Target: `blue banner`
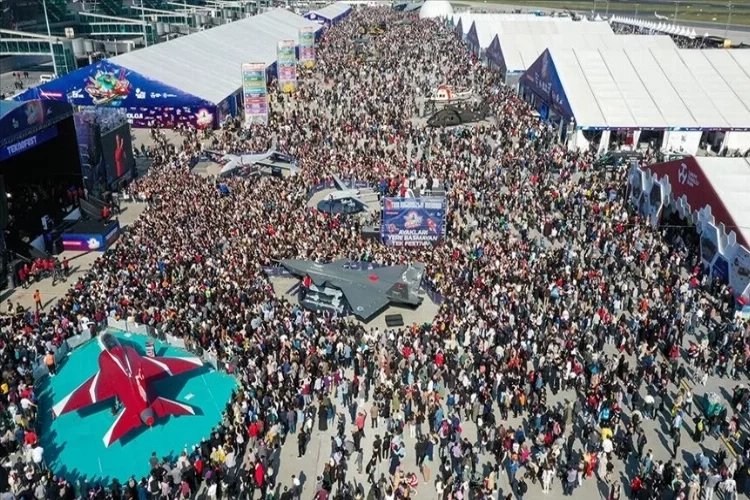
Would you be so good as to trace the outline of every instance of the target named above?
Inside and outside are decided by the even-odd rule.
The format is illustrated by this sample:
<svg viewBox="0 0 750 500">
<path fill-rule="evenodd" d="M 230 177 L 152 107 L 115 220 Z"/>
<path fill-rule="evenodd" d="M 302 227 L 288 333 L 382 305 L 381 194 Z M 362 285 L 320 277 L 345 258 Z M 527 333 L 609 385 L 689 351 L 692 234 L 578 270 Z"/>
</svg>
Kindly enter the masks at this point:
<svg viewBox="0 0 750 500">
<path fill-rule="evenodd" d="M 0 150 L 0 161 L 4 160 L 28 150 L 47 141 L 57 137 L 57 125 L 52 125 L 31 136 L 14 143 L 4 146 Z"/>
<path fill-rule="evenodd" d="M 565 118 L 569 119 L 573 118 L 573 113 L 563 88 L 552 58 L 550 55 L 549 50 L 545 50 L 543 54 L 527 69 L 522 78 L 521 82 L 523 86 L 538 95 L 541 99 L 545 101 L 549 107 Z"/>
<path fill-rule="evenodd" d="M 500 42 L 499 38 L 496 34 L 488 48 L 487 47 L 486 53 L 487 59 L 496 67 L 502 71 L 506 71 L 506 66 L 504 62 L 504 57 L 502 51 Z"/>
<path fill-rule="evenodd" d="M 13 98 L 18 101 L 28 101 L 34 99 L 67 102 L 76 106 L 93 107 L 117 107 L 125 110 L 132 125 L 144 127 L 163 127 L 188 124 L 202 129 L 214 125 L 216 103 L 212 103 L 107 61 L 103 60 L 36 87 L 29 89 Z"/>
<path fill-rule="evenodd" d="M 447 203 L 445 198 L 384 198 L 383 217 L 381 228 L 381 237 L 384 244 L 391 246 L 423 246 L 432 245 L 444 239 L 445 233 L 444 221 L 446 215 Z"/>
<path fill-rule="evenodd" d="M 16 143 L 30 136 L 48 128 L 54 127 L 56 123 L 72 116 L 74 108 L 67 103 L 32 100 L 27 102 L 13 102 L 6 104 L 4 100 L 0 118 L 0 146 Z"/>
</svg>

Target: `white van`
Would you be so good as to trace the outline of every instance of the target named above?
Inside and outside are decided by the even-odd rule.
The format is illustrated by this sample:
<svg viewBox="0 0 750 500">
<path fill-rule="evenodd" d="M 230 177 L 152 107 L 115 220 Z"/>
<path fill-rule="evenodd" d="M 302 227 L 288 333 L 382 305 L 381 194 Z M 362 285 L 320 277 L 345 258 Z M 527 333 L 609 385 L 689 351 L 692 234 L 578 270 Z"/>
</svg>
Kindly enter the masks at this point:
<svg viewBox="0 0 750 500">
<path fill-rule="evenodd" d="M 50 74 L 41 74 L 39 78 L 40 83 L 46 83 L 51 81 L 54 79 L 54 75 Z"/>
</svg>

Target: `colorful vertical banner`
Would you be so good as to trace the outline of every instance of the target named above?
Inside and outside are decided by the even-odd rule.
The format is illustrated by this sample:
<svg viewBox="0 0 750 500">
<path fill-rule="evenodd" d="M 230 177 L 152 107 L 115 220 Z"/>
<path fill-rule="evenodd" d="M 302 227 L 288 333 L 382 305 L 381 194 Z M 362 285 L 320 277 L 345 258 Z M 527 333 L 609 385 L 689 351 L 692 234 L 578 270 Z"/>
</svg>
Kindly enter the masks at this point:
<svg viewBox="0 0 750 500">
<path fill-rule="evenodd" d="M 284 40 L 278 42 L 277 59 L 278 84 L 281 91 L 285 93 L 291 93 L 296 90 L 297 80 L 297 60 L 295 52 L 295 40 Z"/>
<path fill-rule="evenodd" d="M 307 26 L 299 29 L 299 61 L 305 68 L 312 68 L 315 64 L 315 49 L 314 45 L 315 41 L 315 27 L 311 26 Z"/>
<path fill-rule="evenodd" d="M 242 74 L 243 94 L 245 121 L 245 126 L 249 127 L 254 124 L 266 124 L 268 119 L 268 106 L 267 91 L 265 73 L 266 67 L 265 63 L 244 63 L 241 67 Z"/>
</svg>

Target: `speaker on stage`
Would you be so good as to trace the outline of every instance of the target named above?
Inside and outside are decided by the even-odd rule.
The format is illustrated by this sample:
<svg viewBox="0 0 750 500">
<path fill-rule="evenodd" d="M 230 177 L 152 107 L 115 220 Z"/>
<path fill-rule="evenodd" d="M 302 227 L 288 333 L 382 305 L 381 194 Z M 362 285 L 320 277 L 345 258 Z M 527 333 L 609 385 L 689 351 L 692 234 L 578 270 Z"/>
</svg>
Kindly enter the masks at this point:
<svg viewBox="0 0 750 500">
<path fill-rule="evenodd" d="M 4 230 L 8 228 L 9 220 L 8 201 L 4 183 L 4 176 L 0 176 L 0 230 Z"/>
<path fill-rule="evenodd" d="M 404 322 L 403 318 L 401 314 L 392 314 L 390 315 L 386 315 L 385 318 L 386 325 L 391 328 L 396 327 L 404 326 Z"/>
</svg>

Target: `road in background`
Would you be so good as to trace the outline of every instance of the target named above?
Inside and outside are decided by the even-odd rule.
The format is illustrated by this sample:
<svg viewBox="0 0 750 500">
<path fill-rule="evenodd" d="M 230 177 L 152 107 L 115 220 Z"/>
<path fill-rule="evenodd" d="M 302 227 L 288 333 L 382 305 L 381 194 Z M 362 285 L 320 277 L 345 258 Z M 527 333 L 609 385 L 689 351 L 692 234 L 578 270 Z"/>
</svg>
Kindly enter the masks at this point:
<svg viewBox="0 0 750 500">
<path fill-rule="evenodd" d="M 520 4 L 511 0 L 504 4 L 501 0 L 494 0 L 490 2 L 453 2 L 454 8 L 458 11 L 463 8 L 478 9 L 489 11 L 509 11 L 519 9 L 526 11 L 540 11 L 546 13 L 565 11 L 569 9 L 580 14 L 590 15 L 595 2 L 561 2 L 541 1 L 537 3 L 532 1 Z M 701 35 L 706 33 L 710 35 L 724 37 L 726 31 L 726 36 L 735 43 L 750 43 L 750 25 L 730 24 L 728 31 L 726 22 L 708 22 L 686 19 L 678 13 L 677 25 L 695 29 Z M 609 3 L 609 15 L 624 16 L 650 22 L 660 22 L 654 15 L 654 11 L 661 7 L 661 14 L 667 14 L 663 5 L 642 4 L 628 3 Z M 606 13 L 607 5 L 606 1 L 596 1 L 596 13 L 604 17 Z M 677 9 L 687 9 L 687 3 L 682 3 Z M 589 6 L 587 10 L 581 7 L 585 5 Z M 636 5 L 640 6 L 636 15 Z M 733 13 L 733 20 L 737 17 Z M 670 19 L 674 16 L 668 14 Z M 672 12 L 675 6 L 671 6 Z M 750 20 L 750 14 L 746 17 Z M 555 7 L 550 5 L 560 5 Z M 623 6 L 628 8 L 623 10 Z M 661 21 L 671 23 L 671 21 Z"/>
</svg>

